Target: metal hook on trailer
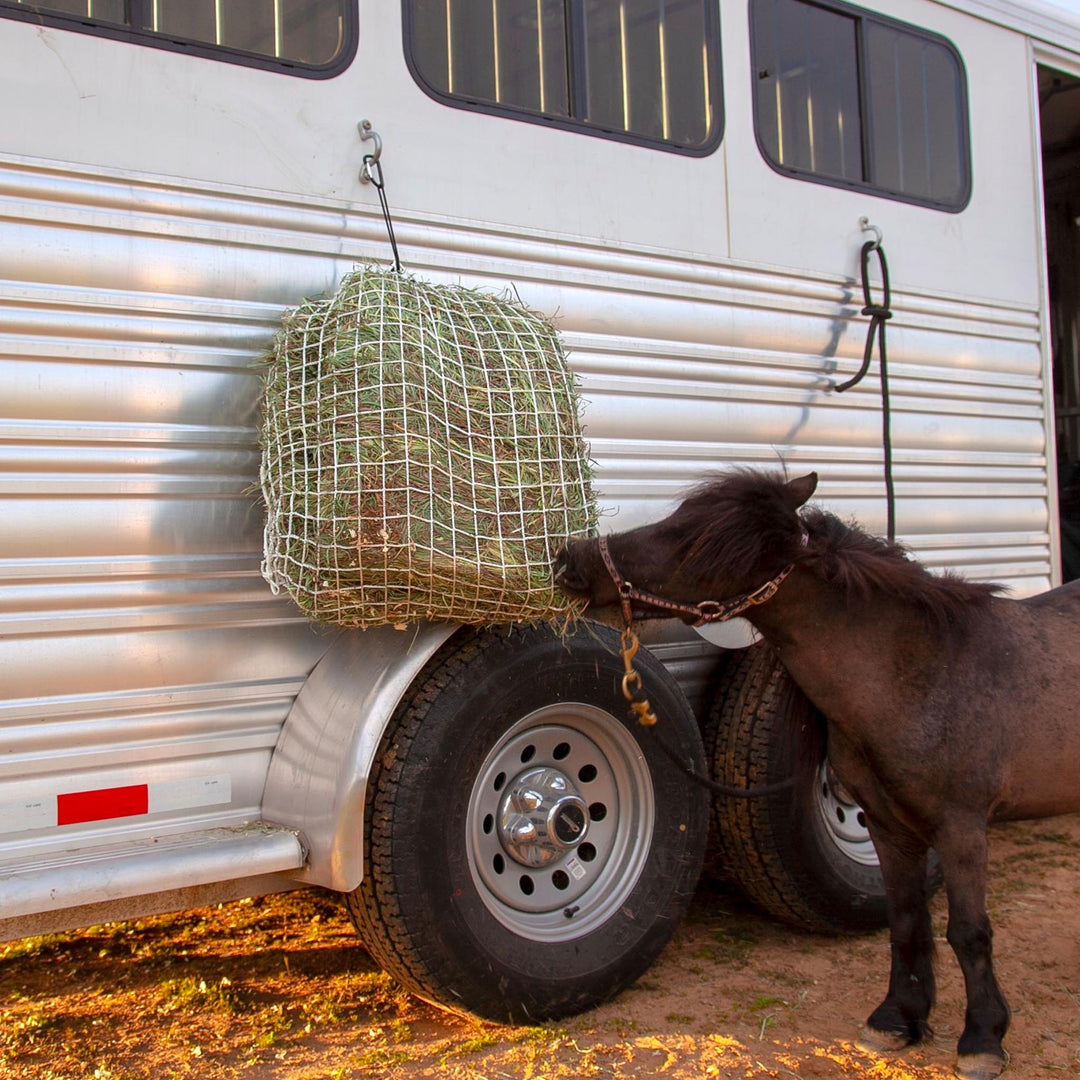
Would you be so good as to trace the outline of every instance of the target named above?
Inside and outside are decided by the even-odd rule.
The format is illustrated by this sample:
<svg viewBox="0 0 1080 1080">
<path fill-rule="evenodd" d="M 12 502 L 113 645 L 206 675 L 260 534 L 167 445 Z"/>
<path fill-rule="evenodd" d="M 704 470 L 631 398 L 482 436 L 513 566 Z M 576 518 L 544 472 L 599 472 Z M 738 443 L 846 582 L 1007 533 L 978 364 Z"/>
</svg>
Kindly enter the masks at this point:
<svg viewBox="0 0 1080 1080">
<path fill-rule="evenodd" d="M 871 223 L 869 218 L 864 215 L 859 218 L 859 223 L 860 229 L 864 232 L 872 232 L 875 238 L 873 242 L 873 248 L 880 248 L 883 241 L 883 232 L 879 227 Z"/>
<path fill-rule="evenodd" d="M 382 153 L 382 141 L 380 136 L 373 128 L 370 120 L 364 119 L 357 124 L 361 140 L 374 142 L 374 150 L 369 154 L 365 155 L 360 173 L 360 181 L 366 184 L 374 182 L 376 178 L 374 172 Z"/>
</svg>

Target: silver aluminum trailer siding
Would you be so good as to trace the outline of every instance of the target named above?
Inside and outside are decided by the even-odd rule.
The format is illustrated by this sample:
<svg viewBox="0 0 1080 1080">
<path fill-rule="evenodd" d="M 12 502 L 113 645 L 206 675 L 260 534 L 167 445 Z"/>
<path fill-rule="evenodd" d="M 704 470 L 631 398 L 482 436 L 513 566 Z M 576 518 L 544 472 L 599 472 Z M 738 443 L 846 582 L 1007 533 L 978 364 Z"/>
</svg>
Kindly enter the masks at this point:
<svg viewBox="0 0 1080 1080">
<path fill-rule="evenodd" d="M 440 625 L 356 635 L 311 626 L 265 586 L 259 573 L 262 513 L 257 497 L 259 368 L 284 308 L 330 289 L 355 262 L 390 257 L 374 189 L 358 178 L 365 152 L 356 124 L 369 117 L 382 137 L 386 186 L 406 267 L 431 279 L 515 289 L 528 304 L 556 315 L 581 384 L 607 529 L 622 529 L 660 516 L 697 477 L 732 463 L 820 470 L 827 504 L 883 530 L 879 396 L 874 378 L 841 398 L 831 388 L 859 365 L 866 328 L 856 278 L 862 216 L 882 230 L 892 269 L 894 318 L 889 324 L 899 531 L 921 560 L 1036 593 L 1059 578 L 1050 359 L 1035 63 L 1080 75 L 1080 27 L 1043 9 L 988 1 L 884 0 L 872 11 L 947 39 L 962 57 L 970 132 L 971 197 L 952 212 L 858 188 L 808 182 L 769 166 L 754 131 L 748 4 L 723 1 L 716 8 L 724 122 L 717 147 L 699 156 L 448 105 L 420 88 L 405 59 L 400 5 L 366 0 L 344 7 L 359 29 L 357 55 L 329 78 L 310 78 L 84 29 L 0 7 L 0 497 L 0 930 L 7 938 L 312 883 L 351 891 L 363 875 L 362 819 L 368 770 L 390 716 L 454 630 Z M 697 701 L 717 649 L 700 638 L 666 630 L 651 646 Z"/>
</svg>

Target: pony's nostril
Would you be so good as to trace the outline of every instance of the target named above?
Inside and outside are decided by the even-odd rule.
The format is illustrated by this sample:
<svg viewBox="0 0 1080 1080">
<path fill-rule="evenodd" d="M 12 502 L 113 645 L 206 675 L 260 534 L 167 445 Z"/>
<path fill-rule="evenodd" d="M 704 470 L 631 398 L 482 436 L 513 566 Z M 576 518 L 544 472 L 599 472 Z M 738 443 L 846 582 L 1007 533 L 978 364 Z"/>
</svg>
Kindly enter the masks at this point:
<svg viewBox="0 0 1080 1080">
<path fill-rule="evenodd" d="M 576 594 L 581 594 L 587 591 L 588 583 L 585 576 L 575 562 L 569 549 L 565 547 L 556 555 L 553 565 L 553 578 L 556 584 L 565 591 Z"/>
<path fill-rule="evenodd" d="M 557 553 L 554 560 L 552 570 L 554 582 L 561 584 L 563 579 L 569 570 L 569 558 L 567 548 L 563 547 Z"/>
</svg>

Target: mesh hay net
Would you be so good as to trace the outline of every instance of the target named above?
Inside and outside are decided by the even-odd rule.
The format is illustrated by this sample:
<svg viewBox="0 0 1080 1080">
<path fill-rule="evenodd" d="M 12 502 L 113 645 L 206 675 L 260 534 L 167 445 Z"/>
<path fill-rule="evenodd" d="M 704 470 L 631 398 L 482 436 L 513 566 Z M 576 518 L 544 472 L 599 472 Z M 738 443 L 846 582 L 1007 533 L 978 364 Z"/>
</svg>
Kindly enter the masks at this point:
<svg viewBox="0 0 1080 1080">
<path fill-rule="evenodd" d="M 275 591 L 285 589 L 309 617 L 346 626 L 400 625 L 421 618 L 484 624 L 569 617 L 576 608 L 552 583 L 551 560 L 568 537 L 592 531 L 596 518 L 586 446 L 581 434 L 577 392 L 557 334 L 550 323 L 515 300 L 457 286 L 433 285 L 393 271 L 364 266 L 347 276 L 333 298 L 306 303 L 286 314 L 266 374 L 261 483 L 268 512 L 263 573 Z"/>
</svg>

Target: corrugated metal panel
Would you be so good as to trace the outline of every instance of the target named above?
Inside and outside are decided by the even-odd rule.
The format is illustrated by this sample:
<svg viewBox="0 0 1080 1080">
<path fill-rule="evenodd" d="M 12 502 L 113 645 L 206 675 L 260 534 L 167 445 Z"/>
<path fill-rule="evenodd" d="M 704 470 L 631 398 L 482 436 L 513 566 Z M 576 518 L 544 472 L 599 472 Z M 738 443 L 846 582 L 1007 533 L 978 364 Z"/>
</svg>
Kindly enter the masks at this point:
<svg viewBox="0 0 1080 1080">
<path fill-rule="evenodd" d="M 227 770 L 234 780 L 228 807 L 172 812 L 150 822 L 68 826 L 48 833 L 22 832 L 0 845 L 0 859 L 73 843 L 240 823 L 256 817 L 268 758 L 291 700 L 326 643 L 258 578 L 262 515 L 251 493 L 257 474 L 256 416 L 261 383 L 253 362 L 269 343 L 282 306 L 329 287 L 355 259 L 386 254 L 381 221 L 359 208 L 75 170 L 24 160 L 0 165 L 0 377 L 5 385 L 0 434 L 0 803 L 58 783 L 120 783 L 132 773 L 171 777 Z M 883 526 L 878 405 L 874 380 L 845 397 L 830 391 L 833 375 L 857 368 L 865 331 L 849 280 L 500 229 L 402 211 L 396 225 L 407 263 L 421 273 L 501 288 L 512 282 L 526 301 L 558 315 L 587 401 L 586 418 L 610 528 L 623 528 L 660 515 L 696 477 L 728 463 L 778 463 L 823 472 L 822 496 L 840 512 Z M 905 538 L 931 562 L 1009 580 L 1024 592 L 1045 586 L 1050 572 L 1038 312 L 1017 306 L 897 290 L 890 333 L 900 526 Z M 663 655 L 699 697 L 713 652 L 671 645 Z"/>
<path fill-rule="evenodd" d="M 0 806 L 17 808 L 67 791 L 108 789 L 135 782 L 173 784 L 208 774 L 230 777 L 228 802 L 174 806 L 141 816 L 14 830 L 0 843 L 0 862 L 25 864 L 52 851 L 237 825 L 259 819 L 265 773 L 284 717 L 325 642 L 286 601 L 272 597 L 259 575 L 262 519 L 252 491 L 257 479 L 256 421 L 261 378 L 253 363 L 273 335 L 282 304 L 334 278 L 333 258 L 312 278 L 312 256 L 282 254 L 300 245 L 244 221 L 257 216 L 258 200 L 231 200 L 19 162 L 0 169 L 0 277 L 0 379 L 5 387 L 0 433 Z M 260 252 L 262 265 L 252 273 L 247 245 Z M 201 208 L 196 220 L 186 221 L 189 200 Z M 293 270 L 270 273 L 267 261 Z M 319 232 L 317 213 L 305 225 Z"/>
</svg>

